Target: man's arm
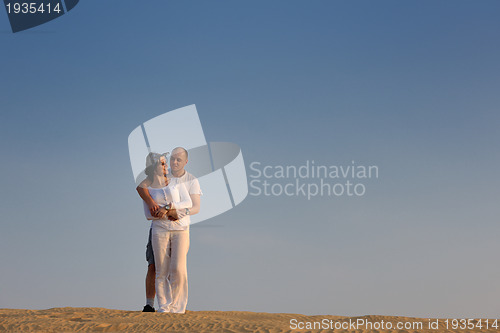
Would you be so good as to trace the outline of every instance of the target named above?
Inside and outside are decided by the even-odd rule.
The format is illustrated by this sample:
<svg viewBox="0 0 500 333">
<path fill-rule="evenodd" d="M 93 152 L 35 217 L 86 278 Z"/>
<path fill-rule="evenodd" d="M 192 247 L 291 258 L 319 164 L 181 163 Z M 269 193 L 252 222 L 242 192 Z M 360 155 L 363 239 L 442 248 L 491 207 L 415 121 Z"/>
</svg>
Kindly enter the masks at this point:
<svg viewBox="0 0 500 333">
<path fill-rule="evenodd" d="M 192 202 L 192 206 L 189 210 L 189 215 L 193 215 L 197 214 L 200 210 L 200 194 L 190 194 L 190 195 Z"/>
<path fill-rule="evenodd" d="M 159 206 L 151 197 L 149 192 L 147 188 L 148 185 L 150 185 L 148 181 L 146 180 L 145 180 L 139 184 L 140 185 L 136 187 L 136 189 L 139 195 L 145 202 L 148 206 L 151 214 L 153 216 L 155 216 L 156 212 L 160 207 Z"/>
</svg>

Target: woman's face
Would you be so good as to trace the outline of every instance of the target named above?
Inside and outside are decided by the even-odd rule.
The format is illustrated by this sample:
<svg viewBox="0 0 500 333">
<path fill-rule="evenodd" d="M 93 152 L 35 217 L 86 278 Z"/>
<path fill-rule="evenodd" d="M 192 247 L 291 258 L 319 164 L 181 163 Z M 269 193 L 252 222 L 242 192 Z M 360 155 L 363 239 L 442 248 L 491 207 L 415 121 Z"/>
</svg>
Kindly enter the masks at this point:
<svg viewBox="0 0 500 333">
<path fill-rule="evenodd" d="M 157 162 L 156 170 L 155 170 L 158 175 L 164 175 L 168 174 L 168 165 L 165 157 L 163 155 L 159 160 L 158 164 Z"/>
</svg>

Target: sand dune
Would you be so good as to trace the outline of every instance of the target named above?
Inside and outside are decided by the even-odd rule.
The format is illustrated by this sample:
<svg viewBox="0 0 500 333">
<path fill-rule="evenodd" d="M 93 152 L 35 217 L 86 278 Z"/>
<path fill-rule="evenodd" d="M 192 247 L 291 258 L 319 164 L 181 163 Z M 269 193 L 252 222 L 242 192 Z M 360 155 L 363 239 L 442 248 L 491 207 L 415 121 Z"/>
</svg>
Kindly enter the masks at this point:
<svg viewBox="0 0 500 333">
<path fill-rule="evenodd" d="M 345 317 L 327 315 L 315 316 L 308 316 L 296 314 L 280 314 L 228 311 L 188 311 L 185 315 L 150 313 L 145 313 L 134 311 L 113 310 L 101 308 L 70 308 L 66 307 L 43 310 L 0 309 L 0 332 L 132 332 L 283 332 L 329 332 L 333 327 L 335 332 L 399 332 L 403 333 L 424 332 L 500 332 L 498 328 L 490 327 L 486 328 L 484 320 L 480 329 L 477 321 L 461 324 L 470 326 L 475 325 L 474 329 L 469 328 L 451 327 L 453 322 L 449 321 L 447 330 L 445 319 L 438 319 L 439 328 L 429 328 L 429 323 L 435 323 L 436 319 L 424 319 L 404 317 L 380 316 Z M 407 326 L 397 330 L 398 324 Z M 490 319 L 487 324 L 491 325 L 495 322 Z M 362 324 L 355 328 L 354 324 Z M 459 321 L 453 323 L 459 325 Z"/>
</svg>

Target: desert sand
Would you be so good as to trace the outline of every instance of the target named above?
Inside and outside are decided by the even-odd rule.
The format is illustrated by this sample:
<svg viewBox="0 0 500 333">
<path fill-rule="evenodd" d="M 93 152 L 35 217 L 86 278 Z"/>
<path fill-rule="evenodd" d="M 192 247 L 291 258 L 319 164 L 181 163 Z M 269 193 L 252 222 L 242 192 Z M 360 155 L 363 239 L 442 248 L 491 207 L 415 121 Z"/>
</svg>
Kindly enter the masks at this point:
<svg viewBox="0 0 500 333">
<path fill-rule="evenodd" d="M 344 325 L 345 329 L 337 329 L 333 326 L 335 332 L 399 332 L 403 333 L 424 332 L 500 332 L 497 328 L 485 327 L 485 320 L 482 328 L 466 329 L 446 327 L 445 319 L 438 319 L 439 328 L 428 328 L 429 318 L 418 318 L 383 316 L 344 317 L 327 315 L 311 316 L 295 314 L 282 314 L 228 311 L 188 311 L 185 315 L 173 314 L 147 313 L 136 311 L 113 310 L 102 308 L 72 308 L 67 307 L 42 310 L 0 309 L 0 332 L 328 332 L 332 329 L 307 329 L 307 325 L 321 325 Z M 366 326 L 353 329 L 352 323 L 364 323 L 357 320 L 364 320 L 365 325 L 385 325 L 383 329 L 370 328 Z M 422 323 L 422 328 L 395 329 L 398 322 L 408 325 L 419 325 L 414 323 Z M 478 320 L 467 324 L 478 326 Z M 388 324 L 393 325 L 393 329 L 387 329 Z M 431 319 L 430 322 L 436 322 L 436 319 Z M 489 325 L 494 322 L 490 318 Z M 350 322 L 352 327 L 347 327 Z"/>
</svg>

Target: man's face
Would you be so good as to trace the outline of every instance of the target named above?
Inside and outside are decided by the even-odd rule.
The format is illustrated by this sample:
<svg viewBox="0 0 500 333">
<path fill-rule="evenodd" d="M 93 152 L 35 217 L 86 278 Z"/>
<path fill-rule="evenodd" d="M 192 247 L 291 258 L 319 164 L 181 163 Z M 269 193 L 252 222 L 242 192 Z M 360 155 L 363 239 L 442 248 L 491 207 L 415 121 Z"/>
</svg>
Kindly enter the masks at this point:
<svg viewBox="0 0 500 333">
<path fill-rule="evenodd" d="M 187 163 L 187 160 L 186 155 L 182 150 L 178 151 L 179 150 L 174 150 L 170 158 L 170 167 L 172 172 L 175 173 L 182 171 Z"/>
</svg>

